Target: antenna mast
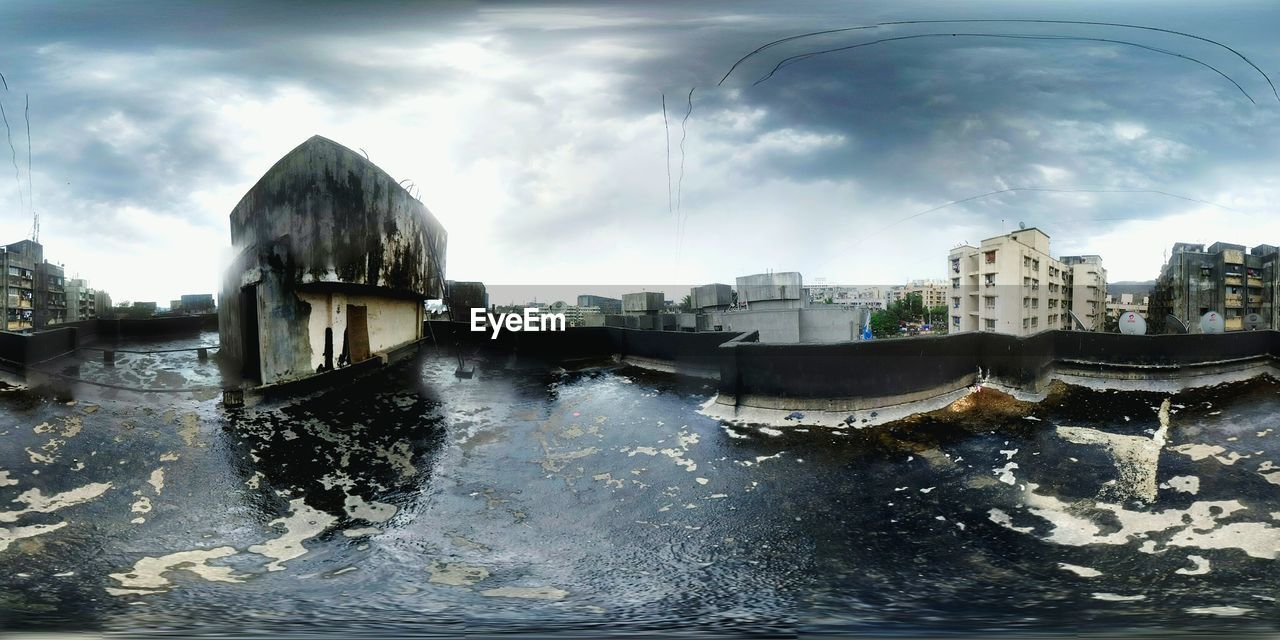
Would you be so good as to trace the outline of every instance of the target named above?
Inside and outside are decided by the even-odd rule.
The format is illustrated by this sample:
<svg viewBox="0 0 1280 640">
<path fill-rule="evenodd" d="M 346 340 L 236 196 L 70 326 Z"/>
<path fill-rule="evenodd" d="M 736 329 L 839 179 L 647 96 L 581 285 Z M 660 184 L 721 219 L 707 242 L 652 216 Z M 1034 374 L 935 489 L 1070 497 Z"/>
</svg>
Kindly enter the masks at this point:
<svg viewBox="0 0 1280 640">
<path fill-rule="evenodd" d="M 39 241 L 39 229 L 40 231 L 39 213 L 34 211 L 33 212 L 33 225 L 32 229 L 31 236 L 32 241 L 38 243 Z"/>
</svg>

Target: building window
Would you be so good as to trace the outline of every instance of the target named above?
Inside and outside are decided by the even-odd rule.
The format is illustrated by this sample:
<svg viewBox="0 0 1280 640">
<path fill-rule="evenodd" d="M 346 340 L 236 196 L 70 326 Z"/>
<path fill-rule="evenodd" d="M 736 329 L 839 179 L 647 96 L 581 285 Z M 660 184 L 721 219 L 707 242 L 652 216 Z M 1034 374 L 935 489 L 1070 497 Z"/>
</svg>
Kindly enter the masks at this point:
<svg viewBox="0 0 1280 640">
<path fill-rule="evenodd" d="M 994 264 L 996 260 L 996 251 L 994 250 L 984 252 L 985 264 Z"/>
<path fill-rule="evenodd" d="M 1034 328 L 1038 326 L 1038 317 L 1032 317 L 1030 320 L 1030 326 Z"/>
<path fill-rule="evenodd" d="M 1032 261 L 1032 269 L 1036 271 L 1038 271 L 1040 266 L 1039 260 L 1037 259 L 1036 259 Z"/>
<path fill-rule="evenodd" d="M 960 273 L 960 260 L 957 258 L 951 260 L 952 265 L 952 269 L 953 273 Z"/>
<path fill-rule="evenodd" d="M 1038 309 L 1039 305 L 1039 298 L 1035 298 L 1031 300 L 1031 307 L 1034 309 Z"/>
<path fill-rule="evenodd" d="M 995 285 L 995 279 L 994 274 L 987 274 L 985 277 L 985 286 L 991 287 Z"/>
<path fill-rule="evenodd" d="M 960 298 L 956 297 L 952 297 L 953 303 L 953 308 L 955 309 L 959 309 L 960 307 Z"/>
<path fill-rule="evenodd" d="M 959 316 L 952 316 L 952 323 L 953 327 L 959 328 L 961 319 Z"/>
<path fill-rule="evenodd" d="M 959 288 L 960 284 L 960 279 L 958 278 L 953 278 L 952 281 L 952 288 Z"/>
<path fill-rule="evenodd" d="M 1022 322 L 1023 326 L 1024 329 L 1029 328 L 1029 318 L 1023 318 Z"/>
<path fill-rule="evenodd" d="M 1032 262 L 1030 257 L 1028 256 L 1024 256 L 1024 267 L 1028 267 L 1027 268 L 1031 267 Z"/>
<path fill-rule="evenodd" d="M 995 319 L 985 319 L 985 328 L 988 330 L 994 331 L 996 327 L 996 323 Z"/>
</svg>

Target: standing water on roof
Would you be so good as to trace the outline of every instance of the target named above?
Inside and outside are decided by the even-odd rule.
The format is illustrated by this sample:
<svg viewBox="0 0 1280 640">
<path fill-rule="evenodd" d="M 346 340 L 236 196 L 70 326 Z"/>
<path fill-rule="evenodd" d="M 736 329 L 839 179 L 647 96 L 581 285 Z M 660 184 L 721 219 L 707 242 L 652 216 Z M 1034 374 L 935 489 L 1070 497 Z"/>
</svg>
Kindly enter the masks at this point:
<svg viewBox="0 0 1280 640">
<path fill-rule="evenodd" d="M 982 390 L 939 412 L 873 428 L 853 419 L 837 428 L 807 427 L 802 416 L 773 427 L 721 423 L 699 412 L 714 390 L 703 383 L 616 365 L 572 371 L 513 371 L 481 358 L 472 380 L 455 379 L 453 358 L 433 355 L 386 370 L 338 393 L 230 410 L 200 391 L 199 363 L 173 358 L 174 373 L 195 391 L 145 394 L 88 384 L 60 397 L 7 386 L 0 395 L 0 616 L 7 630 L 118 631 L 158 627 L 191 632 L 242 632 L 287 633 L 300 621 L 340 630 L 351 621 L 390 631 L 579 630 L 596 635 L 681 628 L 733 633 L 869 633 L 889 628 L 923 633 L 1007 629 L 1037 632 L 1070 626 L 1098 632 L 1168 626 L 1274 630 L 1277 626 L 1274 577 L 1280 546 L 1280 452 L 1271 418 L 1280 407 L 1279 385 L 1269 379 L 1174 395 L 1058 389 L 1036 406 Z"/>
</svg>

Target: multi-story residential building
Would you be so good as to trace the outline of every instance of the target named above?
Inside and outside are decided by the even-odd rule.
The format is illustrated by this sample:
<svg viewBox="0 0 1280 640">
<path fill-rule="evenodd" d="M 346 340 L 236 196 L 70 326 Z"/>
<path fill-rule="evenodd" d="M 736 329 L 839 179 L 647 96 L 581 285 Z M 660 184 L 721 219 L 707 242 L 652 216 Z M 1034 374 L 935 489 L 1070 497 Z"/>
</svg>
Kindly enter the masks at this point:
<svg viewBox="0 0 1280 640">
<path fill-rule="evenodd" d="M 66 313 L 67 322 L 91 319 L 98 317 L 98 292 L 88 286 L 88 280 L 78 278 L 67 280 L 66 289 L 67 308 Z"/>
<path fill-rule="evenodd" d="M 1192 332 L 1199 332 L 1199 319 L 1211 310 L 1222 314 L 1226 331 L 1243 330 L 1245 316 L 1256 313 L 1267 328 L 1277 327 L 1276 306 L 1273 302 L 1280 291 L 1277 269 L 1280 253 L 1275 245 L 1259 245 L 1248 251 L 1243 245 L 1218 242 L 1206 247 L 1202 244 L 1175 243 L 1167 261 L 1163 266 L 1150 298 L 1148 316 L 1150 331 L 1159 333 L 1167 330 L 1166 316 L 1173 315 Z"/>
<path fill-rule="evenodd" d="M 1106 316 L 1112 320 L 1118 319 L 1120 315 L 1130 312 L 1135 312 L 1145 319 L 1147 316 L 1149 300 L 1149 296 L 1142 296 L 1139 301 L 1132 293 L 1126 293 L 1118 296 L 1114 296 L 1109 294 L 1106 297 Z"/>
<path fill-rule="evenodd" d="M 6 330 L 38 329 L 66 322 L 69 316 L 66 282 L 62 265 L 51 263 L 44 258 L 42 245 L 31 240 L 23 240 L 0 248 L 0 267 L 4 275 L 0 283 L 0 314 Z"/>
<path fill-rule="evenodd" d="M 821 282 L 804 284 L 809 302 L 813 304 L 825 304 L 829 299 L 831 304 L 855 308 L 881 309 L 885 308 L 891 287 L 878 285 L 834 285 Z"/>
<path fill-rule="evenodd" d="M 1095 313 L 1101 315 L 1105 298 L 1105 273 L 1095 256 L 1069 257 L 1071 265 L 1054 258 L 1049 254 L 1049 236 L 1037 228 L 1027 228 L 983 240 L 979 246 L 963 245 L 950 250 L 948 261 L 948 272 L 951 278 L 947 301 L 951 332 L 990 331 L 1016 335 L 1027 335 L 1050 329 L 1072 329 L 1071 312 L 1077 300 L 1074 284 L 1077 272 L 1085 279 L 1078 299 L 1087 310 L 1091 301 L 1097 301 Z M 1101 289 L 1101 296 L 1089 288 Z M 1099 319 L 1096 329 L 1103 328 Z"/>
<path fill-rule="evenodd" d="M 570 305 L 559 301 L 548 306 L 547 310 L 552 313 L 564 313 L 567 327 L 604 326 L 604 315 L 598 307 L 584 307 L 576 305 Z"/>
<path fill-rule="evenodd" d="M 1101 257 L 1097 255 L 1082 255 L 1080 256 L 1062 256 L 1060 260 L 1066 268 L 1071 268 L 1071 301 L 1069 309 L 1084 326 L 1084 330 L 1093 331 L 1104 330 L 1105 322 L 1106 288 L 1106 271 L 1101 264 Z"/>
<path fill-rule="evenodd" d="M 184 313 L 212 313 L 216 311 L 216 307 L 213 294 L 184 294 L 180 296 L 178 308 Z"/>
<path fill-rule="evenodd" d="M 622 301 L 618 299 L 594 295 L 579 295 L 577 301 L 577 306 L 585 308 L 590 307 L 596 307 L 604 314 L 617 314 L 622 313 Z"/>
<path fill-rule="evenodd" d="M 2 258 L 4 277 L 0 303 L 3 307 L 4 330 L 21 330 L 34 328 L 36 319 L 35 276 L 37 266 L 43 261 L 43 248 L 37 243 L 27 240 L 4 246 Z"/>
<path fill-rule="evenodd" d="M 912 294 L 918 294 L 925 308 L 930 308 L 947 305 L 950 288 L 947 280 L 919 279 L 910 281 L 907 285 L 896 286 L 890 289 L 887 298 L 888 304 L 901 300 Z"/>
<path fill-rule="evenodd" d="M 99 290 L 95 290 L 93 296 L 95 304 L 94 305 L 95 310 L 99 317 L 114 317 L 113 307 L 111 297 L 105 291 Z"/>
</svg>

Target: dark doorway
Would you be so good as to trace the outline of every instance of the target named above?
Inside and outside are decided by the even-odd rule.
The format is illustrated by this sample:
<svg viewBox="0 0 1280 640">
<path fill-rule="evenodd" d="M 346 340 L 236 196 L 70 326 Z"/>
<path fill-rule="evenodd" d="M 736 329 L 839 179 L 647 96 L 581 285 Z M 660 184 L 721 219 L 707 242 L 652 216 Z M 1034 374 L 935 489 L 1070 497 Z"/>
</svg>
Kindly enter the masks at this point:
<svg viewBox="0 0 1280 640">
<path fill-rule="evenodd" d="M 353 364 L 370 358 L 370 348 L 367 324 L 367 306 L 349 305 L 348 309 L 347 328 L 350 347 L 350 356 Z"/>
<path fill-rule="evenodd" d="M 333 369 L 333 357 L 334 353 L 333 338 L 333 330 L 330 326 L 325 329 L 325 338 L 323 356 L 324 354 L 324 362 L 320 371 L 328 371 Z"/>
<path fill-rule="evenodd" d="M 242 375 L 247 379 L 261 382 L 258 312 L 256 285 L 241 288 L 240 297 L 240 326 L 243 346 L 242 367 Z"/>
</svg>

